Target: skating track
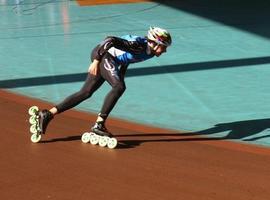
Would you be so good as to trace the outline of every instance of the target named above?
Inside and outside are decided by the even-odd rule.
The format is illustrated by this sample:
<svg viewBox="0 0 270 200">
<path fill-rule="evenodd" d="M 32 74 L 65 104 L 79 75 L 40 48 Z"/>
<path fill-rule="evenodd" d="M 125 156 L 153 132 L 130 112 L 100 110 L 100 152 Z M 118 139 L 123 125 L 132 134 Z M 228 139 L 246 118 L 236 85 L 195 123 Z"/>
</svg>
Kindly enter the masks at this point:
<svg viewBox="0 0 270 200">
<path fill-rule="evenodd" d="M 264 148 L 214 139 L 193 137 L 183 133 L 148 127 L 112 119 L 109 126 L 120 142 L 119 148 L 112 150 L 82 143 L 79 138 L 88 127 L 89 120 L 94 120 L 96 116 L 75 111 L 70 111 L 56 118 L 48 129 L 48 133 L 39 144 L 31 144 L 30 139 L 27 109 L 32 103 L 41 107 L 50 105 L 32 99 L 8 93 L 2 91 L 0 100 L 1 114 L 1 147 L 0 151 L 1 161 L 1 182 L 0 193 L 1 199 L 17 200 L 42 199 L 75 199 L 84 200 L 91 199 L 108 200 L 120 200 L 155 199 L 159 200 L 170 199 L 187 199 L 191 200 L 206 199 L 214 199 L 225 200 L 232 199 L 245 200 L 249 199 L 256 200 L 267 200 L 269 196 L 269 184 L 270 150 Z"/>
<path fill-rule="evenodd" d="M 260 0 L 255 2 L 216 1 L 208 0 L 201 3 L 192 0 L 184 1 L 98 1 L 82 0 L 78 1 L 56 0 L 50 1 L 18 0 L 14 1 L 0 0 L 0 70 L 0 108 L 1 112 L 0 153 L 0 200 L 13 200 L 51 199 L 58 200 L 86 200 L 90 199 L 105 200 L 147 200 L 151 199 L 162 200 L 268 200 L 270 195 L 269 188 L 270 183 L 269 98 L 270 29 L 267 25 L 269 17 L 269 3 Z M 130 33 L 144 35 L 149 25 L 158 25 L 168 28 L 174 36 L 174 43 L 165 56 L 130 67 L 126 80 L 128 90 L 113 112 L 107 124 L 119 141 L 119 148 L 112 150 L 80 142 L 81 135 L 87 131 L 96 118 L 96 114 L 108 89 L 106 85 L 90 100 L 85 102 L 74 109 L 57 116 L 50 125 L 46 134 L 38 144 L 30 143 L 30 137 L 27 110 L 32 104 L 47 109 L 81 87 L 85 76 L 85 72 L 89 63 L 89 53 L 94 45 L 108 35 L 120 35 Z"/>
</svg>

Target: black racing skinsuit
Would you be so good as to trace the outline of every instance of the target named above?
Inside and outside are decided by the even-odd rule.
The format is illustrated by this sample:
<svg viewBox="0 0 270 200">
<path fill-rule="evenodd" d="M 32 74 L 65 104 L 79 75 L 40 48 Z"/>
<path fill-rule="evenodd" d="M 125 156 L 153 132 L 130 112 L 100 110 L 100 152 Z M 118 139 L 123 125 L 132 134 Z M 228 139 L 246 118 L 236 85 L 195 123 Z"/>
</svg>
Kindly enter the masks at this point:
<svg viewBox="0 0 270 200">
<path fill-rule="evenodd" d="M 122 63 L 115 57 L 107 51 L 111 48 L 115 48 L 121 51 L 135 56 L 145 54 L 147 47 L 147 42 L 141 42 L 141 40 L 131 41 L 116 37 L 107 37 L 103 42 L 93 49 L 91 56 L 92 61 L 95 59 L 100 61 L 99 66 L 99 72 L 96 76 L 89 73 L 88 74 L 84 84 L 80 90 L 66 98 L 64 101 L 55 106 L 59 113 L 63 112 L 77 105 L 92 96 L 93 93 L 106 81 L 110 84 L 112 88 L 106 96 L 102 107 L 99 115 L 105 120 L 106 119 L 118 100 L 124 92 L 126 88 L 124 77 L 127 68 L 129 63 Z M 147 55 L 149 56 L 143 60 L 153 57 L 153 55 Z M 133 62 L 139 62 L 138 60 Z"/>
</svg>

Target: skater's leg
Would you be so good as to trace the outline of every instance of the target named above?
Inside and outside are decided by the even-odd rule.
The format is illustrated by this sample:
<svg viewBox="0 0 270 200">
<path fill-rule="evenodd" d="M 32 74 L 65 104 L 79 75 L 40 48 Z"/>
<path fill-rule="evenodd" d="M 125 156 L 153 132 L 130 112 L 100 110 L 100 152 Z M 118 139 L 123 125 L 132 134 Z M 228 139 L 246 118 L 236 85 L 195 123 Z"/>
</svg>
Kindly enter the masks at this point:
<svg viewBox="0 0 270 200">
<path fill-rule="evenodd" d="M 124 92 L 126 88 L 125 83 L 123 82 L 118 81 L 114 81 L 111 86 L 112 86 L 112 88 L 108 94 L 106 96 L 102 107 L 100 113 L 99 117 L 103 118 L 105 121 L 106 119 L 116 104 L 117 102 Z"/>
<path fill-rule="evenodd" d="M 60 113 L 65 111 L 69 109 L 74 107 L 83 101 L 92 96 L 93 93 L 104 83 L 104 79 L 100 76 L 94 76 L 89 73 L 84 84 L 80 91 L 77 92 L 73 94 L 68 97 L 62 102 L 50 110 L 55 113 Z"/>
<path fill-rule="evenodd" d="M 112 85 L 112 89 L 111 90 L 107 95 L 105 99 L 101 110 L 98 116 L 95 124 L 92 128 L 92 132 L 93 131 L 99 134 L 104 134 L 110 137 L 112 137 L 112 135 L 107 129 L 105 126 L 105 123 L 107 118 L 114 107 L 118 100 L 124 92 L 126 87 L 124 83 L 120 83 L 120 82 Z"/>
<path fill-rule="evenodd" d="M 48 126 L 49 122 L 53 119 L 54 115 L 65 111 L 77 105 L 83 101 L 88 98 L 104 83 L 104 79 L 100 76 L 95 76 L 88 73 L 88 75 L 84 84 L 80 91 L 77 92 L 68 97 L 62 102 L 49 110 L 43 110 L 39 112 L 39 126 L 41 130 L 41 133 L 45 134 L 47 126 Z"/>
<path fill-rule="evenodd" d="M 54 115 L 61 112 L 65 111 L 65 110 L 69 109 L 68 107 L 73 107 L 77 104 L 75 103 L 74 105 L 70 105 L 70 99 L 72 101 L 73 98 L 72 97 L 80 95 L 81 97 L 86 96 L 82 101 L 90 95 L 96 90 L 97 90 L 104 81 L 103 79 L 101 82 L 102 77 L 98 74 L 98 69 L 99 61 L 94 59 L 93 54 L 92 56 L 92 62 L 89 67 L 88 70 L 88 75 L 87 77 L 84 85 L 80 91 L 70 96 L 61 103 L 58 105 L 50 109 L 49 111 Z M 65 106 L 60 105 L 63 104 L 69 105 L 67 108 L 65 108 Z M 79 97 L 77 101 L 81 101 Z"/>
<path fill-rule="evenodd" d="M 109 57 L 111 56 L 105 56 L 100 64 L 100 72 L 102 76 L 111 86 L 112 87 L 109 93 L 105 97 L 103 105 L 96 121 L 96 123 L 92 129 L 92 130 L 97 132 L 98 131 L 108 132 L 105 126 L 105 122 L 108 116 L 116 104 L 117 102 L 124 92 L 126 88 L 124 80 L 121 76 L 118 69 L 118 65 Z"/>
<path fill-rule="evenodd" d="M 110 58 L 112 57 L 105 57 L 104 59 L 104 63 L 101 63 L 100 70 L 101 74 L 103 77 L 111 86 L 112 87 L 110 91 L 106 96 L 98 118 L 99 119 L 103 118 L 105 121 L 108 116 L 116 104 L 119 99 L 125 91 L 126 90 L 126 86 L 124 80 L 124 73 L 121 73 L 118 67 L 121 67 Z"/>
</svg>

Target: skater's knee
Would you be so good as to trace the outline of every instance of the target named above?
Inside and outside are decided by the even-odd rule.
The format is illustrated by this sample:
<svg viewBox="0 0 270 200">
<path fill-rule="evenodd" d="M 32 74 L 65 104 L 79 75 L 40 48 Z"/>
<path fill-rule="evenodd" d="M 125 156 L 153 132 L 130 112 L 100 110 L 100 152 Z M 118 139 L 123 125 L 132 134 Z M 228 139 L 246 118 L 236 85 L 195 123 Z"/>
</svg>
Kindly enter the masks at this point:
<svg viewBox="0 0 270 200">
<path fill-rule="evenodd" d="M 118 83 L 112 86 L 114 92 L 118 94 L 119 95 L 121 95 L 125 92 L 126 88 L 125 84 L 121 83 Z"/>
</svg>

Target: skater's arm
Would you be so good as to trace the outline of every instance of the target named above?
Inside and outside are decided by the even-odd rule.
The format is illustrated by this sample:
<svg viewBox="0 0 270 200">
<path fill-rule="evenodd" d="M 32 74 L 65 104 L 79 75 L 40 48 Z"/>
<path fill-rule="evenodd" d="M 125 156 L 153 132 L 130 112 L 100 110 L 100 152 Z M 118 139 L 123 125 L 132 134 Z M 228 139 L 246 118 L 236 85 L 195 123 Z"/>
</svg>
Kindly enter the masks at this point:
<svg viewBox="0 0 270 200">
<path fill-rule="evenodd" d="M 112 47 L 114 47 L 121 50 L 133 53 L 138 53 L 142 51 L 144 47 L 141 42 L 136 40 L 134 41 L 129 41 L 121 38 L 110 36 L 109 36 L 99 45 L 95 55 L 95 59 L 100 60 L 101 60 L 102 56 Z"/>
<path fill-rule="evenodd" d="M 92 63 L 90 65 L 88 69 L 88 72 L 91 74 L 96 76 L 98 73 L 99 61 L 95 59 L 94 59 Z"/>
</svg>

